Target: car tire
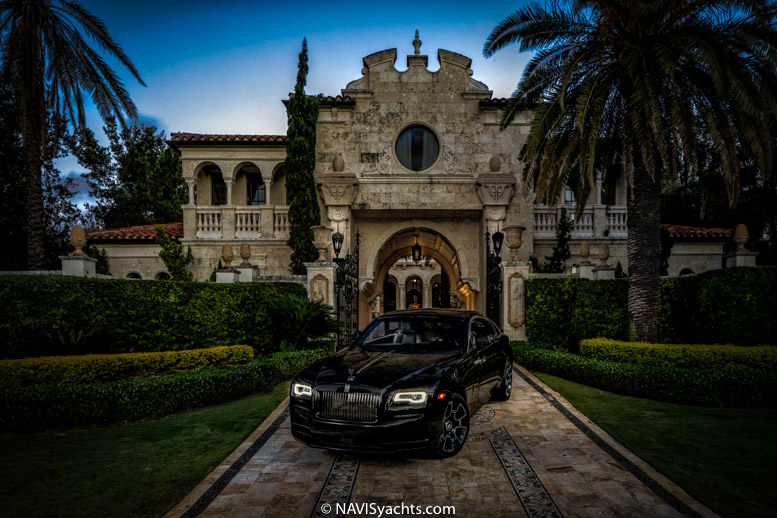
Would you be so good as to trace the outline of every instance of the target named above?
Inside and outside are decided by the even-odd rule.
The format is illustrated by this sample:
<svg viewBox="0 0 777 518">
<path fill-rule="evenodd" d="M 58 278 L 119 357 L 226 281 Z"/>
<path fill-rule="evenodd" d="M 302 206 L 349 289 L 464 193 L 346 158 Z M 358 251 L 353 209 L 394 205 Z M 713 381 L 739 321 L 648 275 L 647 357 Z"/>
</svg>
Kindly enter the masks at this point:
<svg viewBox="0 0 777 518">
<path fill-rule="evenodd" d="M 510 399 L 512 388 L 512 362 L 508 359 L 505 364 L 503 375 L 503 382 L 497 389 L 493 396 L 495 400 L 506 401 Z"/>
<path fill-rule="evenodd" d="M 450 457 L 457 454 L 460 451 L 467 439 L 470 425 L 470 417 L 466 402 L 459 394 L 452 394 L 446 405 L 440 420 L 440 426 L 430 445 L 432 452 L 436 457 L 443 458 Z"/>
</svg>

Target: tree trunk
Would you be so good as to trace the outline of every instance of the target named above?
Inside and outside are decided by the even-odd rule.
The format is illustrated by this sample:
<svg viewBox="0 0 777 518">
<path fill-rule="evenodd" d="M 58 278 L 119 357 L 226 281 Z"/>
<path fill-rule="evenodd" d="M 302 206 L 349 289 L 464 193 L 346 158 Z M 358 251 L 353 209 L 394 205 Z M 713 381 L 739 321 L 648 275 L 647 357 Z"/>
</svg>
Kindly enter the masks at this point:
<svg viewBox="0 0 777 518">
<path fill-rule="evenodd" d="M 42 183 L 42 149 L 41 134 L 42 136 L 40 113 L 35 113 L 35 109 L 29 106 L 24 106 L 22 110 L 22 133 L 25 164 L 25 195 L 26 217 L 27 253 L 27 270 L 42 270 L 45 265 L 45 232 Z"/>
<path fill-rule="evenodd" d="M 661 196 L 660 179 L 651 179 L 645 168 L 637 168 L 634 173 L 633 195 L 628 196 L 628 239 L 627 243 L 629 284 L 628 291 L 628 308 L 631 332 L 639 341 L 658 342 L 658 328 L 661 304 L 660 281 L 660 222 Z"/>
</svg>

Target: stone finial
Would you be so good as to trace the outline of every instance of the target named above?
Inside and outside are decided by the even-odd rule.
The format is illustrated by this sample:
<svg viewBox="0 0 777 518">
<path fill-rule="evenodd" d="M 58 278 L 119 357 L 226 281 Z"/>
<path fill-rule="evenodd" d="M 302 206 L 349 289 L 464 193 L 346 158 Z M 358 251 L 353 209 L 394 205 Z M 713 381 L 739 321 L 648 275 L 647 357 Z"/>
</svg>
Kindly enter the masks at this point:
<svg viewBox="0 0 777 518">
<path fill-rule="evenodd" d="M 415 31 L 415 38 L 412 43 L 414 47 L 414 55 L 416 56 L 420 56 L 420 48 L 422 44 L 422 42 L 419 38 L 419 32 L 417 28 Z"/>
<path fill-rule="evenodd" d="M 589 258 L 590 252 L 590 242 L 586 241 L 583 241 L 580 246 L 580 254 L 582 258 L 582 264 L 590 264 Z"/>
<path fill-rule="evenodd" d="M 341 172 L 343 171 L 345 167 L 345 163 L 343 158 L 341 154 L 338 154 L 333 160 L 332 164 L 333 166 L 333 170 L 336 172 Z"/>
<path fill-rule="evenodd" d="M 79 225 L 77 224 L 72 227 L 70 235 L 70 244 L 76 249 L 69 255 L 74 256 L 86 256 L 85 251 L 84 253 L 83 248 L 86 244 L 86 237 L 84 229 Z"/>
<path fill-rule="evenodd" d="M 331 241 L 330 237 L 332 234 L 332 229 L 321 225 L 316 225 L 309 228 L 313 233 L 313 244 L 319 254 L 319 255 L 315 262 L 326 262 L 326 252 Z"/>
<path fill-rule="evenodd" d="M 510 252 L 511 260 L 517 261 L 518 255 L 518 250 L 522 244 L 522 234 L 525 229 L 523 226 L 506 226 L 504 229 L 504 242 Z"/>
<path fill-rule="evenodd" d="M 489 167 L 491 172 L 499 172 L 501 169 L 501 158 L 497 155 L 493 155 L 490 160 L 489 163 Z"/>
<path fill-rule="evenodd" d="M 231 263 L 234 257 L 233 252 L 232 246 L 229 244 L 225 244 L 222 248 L 221 256 L 223 268 L 232 268 Z"/>
<path fill-rule="evenodd" d="M 735 229 L 734 234 L 734 241 L 737 246 L 736 251 L 737 253 L 744 252 L 749 252 L 749 250 L 745 248 L 745 244 L 749 241 L 749 235 L 747 227 L 743 224 L 739 224 Z"/>
<path fill-rule="evenodd" d="M 240 255 L 243 260 L 240 266 L 250 266 L 249 260 L 252 254 L 251 253 L 250 245 L 247 243 L 242 243 L 240 250 Z"/>
<path fill-rule="evenodd" d="M 610 255 L 609 247 L 607 243 L 601 243 L 599 246 L 598 253 L 600 261 L 599 268 L 608 268 L 607 261 Z"/>
</svg>

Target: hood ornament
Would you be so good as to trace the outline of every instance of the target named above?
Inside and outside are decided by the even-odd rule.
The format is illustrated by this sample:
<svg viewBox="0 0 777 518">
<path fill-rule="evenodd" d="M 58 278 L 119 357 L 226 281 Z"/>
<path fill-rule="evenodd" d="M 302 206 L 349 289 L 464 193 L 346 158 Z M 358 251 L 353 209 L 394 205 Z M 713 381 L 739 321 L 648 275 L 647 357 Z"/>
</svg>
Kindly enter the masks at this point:
<svg viewBox="0 0 777 518">
<path fill-rule="evenodd" d="M 349 377 L 348 375 L 347 382 L 349 382 L 349 383 L 354 381 L 355 379 L 355 370 L 350 368 L 348 370 Z"/>
</svg>

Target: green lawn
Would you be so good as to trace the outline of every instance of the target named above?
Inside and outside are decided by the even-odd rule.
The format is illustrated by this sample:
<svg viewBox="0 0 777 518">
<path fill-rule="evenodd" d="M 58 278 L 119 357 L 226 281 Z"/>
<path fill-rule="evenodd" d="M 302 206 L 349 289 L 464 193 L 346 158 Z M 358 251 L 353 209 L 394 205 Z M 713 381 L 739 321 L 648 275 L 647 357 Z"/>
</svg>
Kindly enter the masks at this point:
<svg viewBox="0 0 777 518">
<path fill-rule="evenodd" d="M 129 517 L 159 517 L 165 513 L 189 492 L 272 412 L 288 393 L 288 382 L 276 386 L 270 393 L 256 395 L 230 403 L 152 421 L 92 430 L 74 431 L 59 434 L 5 435 L 0 438 L 0 499 L 3 517 L 85 517 L 106 516 Z"/>
<path fill-rule="evenodd" d="M 722 409 L 680 405 L 618 395 L 545 374 L 535 373 L 538 378 L 560 393 L 573 405 L 616 439 L 713 510 L 726 517 L 774 517 L 774 503 L 777 498 L 777 485 L 774 480 L 777 473 L 777 409 Z"/>
</svg>

